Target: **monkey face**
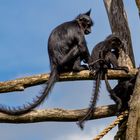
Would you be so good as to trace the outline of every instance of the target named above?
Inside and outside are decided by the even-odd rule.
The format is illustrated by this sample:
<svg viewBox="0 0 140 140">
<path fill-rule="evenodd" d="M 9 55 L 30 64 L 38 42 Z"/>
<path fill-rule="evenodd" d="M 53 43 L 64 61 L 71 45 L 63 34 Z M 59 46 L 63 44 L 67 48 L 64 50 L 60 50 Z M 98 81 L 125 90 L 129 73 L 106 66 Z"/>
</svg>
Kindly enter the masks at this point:
<svg viewBox="0 0 140 140">
<path fill-rule="evenodd" d="M 120 49 L 122 49 L 126 54 L 126 49 L 123 42 L 118 35 L 113 34 L 109 35 L 106 39 L 106 40 L 108 43 L 108 45 L 109 43 L 111 48 L 116 50 L 116 48 L 119 53 Z"/>
<path fill-rule="evenodd" d="M 91 33 L 91 28 L 93 24 L 89 23 L 88 22 L 84 28 L 84 32 L 86 35 L 90 33 Z"/>
<path fill-rule="evenodd" d="M 111 44 L 113 45 L 120 46 L 121 48 L 122 42 L 118 37 L 113 37 L 111 40 Z"/>
<path fill-rule="evenodd" d="M 109 42 L 109 45 L 110 43 L 112 47 L 115 46 L 115 47 L 119 46 L 119 48 L 123 48 L 123 43 L 120 38 L 116 35 L 112 35 L 114 34 L 110 35 L 105 39 Z"/>
<path fill-rule="evenodd" d="M 89 11 L 83 14 L 80 14 L 76 19 L 81 27 L 81 28 L 84 32 L 86 35 L 90 33 L 91 33 L 91 27 L 93 26 L 93 22 L 90 16 L 91 9 L 90 11 L 89 9 Z"/>
<path fill-rule="evenodd" d="M 91 27 L 93 26 L 93 22 L 89 16 L 85 15 L 83 15 L 80 20 L 81 24 L 85 34 L 87 35 L 87 34 L 91 33 Z"/>
</svg>

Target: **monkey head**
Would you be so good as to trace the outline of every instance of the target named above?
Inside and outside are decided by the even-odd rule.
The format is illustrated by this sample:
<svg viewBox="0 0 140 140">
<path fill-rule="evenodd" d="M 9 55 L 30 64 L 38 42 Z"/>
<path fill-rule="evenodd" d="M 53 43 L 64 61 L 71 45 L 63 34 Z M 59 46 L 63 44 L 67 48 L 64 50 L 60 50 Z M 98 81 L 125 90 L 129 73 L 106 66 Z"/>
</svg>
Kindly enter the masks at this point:
<svg viewBox="0 0 140 140">
<path fill-rule="evenodd" d="M 85 35 L 86 33 L 86 35 L 90 33 L 91 33 L 91 27 L 93 26 L 93 22 L 90 16 L 91 10 L 91 8 L 88 12 L 81 14 L 78 16 L 77 16 L 76 20 L 83 31 Z"/>
<path fill-rule="evenodd" d="M 126 50 L 124 46 L 124 44 L 121 40 L 120 37 L 116 36 L 118 35 L 112 34 L 108 36 L 105 41 L 106 41 L 108 45 L 106 46 L 109 46 L 108 49 L 117 56 L 119 56 L 120 50 L 121 48 L 125 53 L 126 51 Z"/>
<path fill-rule="evenodd" d="M 112 34 L 108 36 L 105 41 L 109 42 L 107 43 L 110 44 L 111 48 L 115 48 L 124 49 L 124 45 L 120 38 L 121 37 L 119 37 L 116 35 Z"/>
</svg>

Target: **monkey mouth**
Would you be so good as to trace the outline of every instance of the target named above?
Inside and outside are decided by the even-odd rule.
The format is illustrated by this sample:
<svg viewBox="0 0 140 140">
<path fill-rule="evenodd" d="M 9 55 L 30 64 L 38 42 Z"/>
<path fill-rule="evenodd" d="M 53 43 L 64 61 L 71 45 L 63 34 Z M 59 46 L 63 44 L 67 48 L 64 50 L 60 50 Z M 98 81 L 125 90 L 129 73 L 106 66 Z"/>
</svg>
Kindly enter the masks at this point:
<svg viewBox="0 0 140 140">
<path fill-rule="evenodd" d="M 91 30 L 85 30 L 85 33 L 86 35 L 91 33 Z"/>
<path fill-rule="evenodd" d="M 85 32 L 86 35 L 91 33 L 91 30 L 90 29 L 86 29 Z"/>
</svg>

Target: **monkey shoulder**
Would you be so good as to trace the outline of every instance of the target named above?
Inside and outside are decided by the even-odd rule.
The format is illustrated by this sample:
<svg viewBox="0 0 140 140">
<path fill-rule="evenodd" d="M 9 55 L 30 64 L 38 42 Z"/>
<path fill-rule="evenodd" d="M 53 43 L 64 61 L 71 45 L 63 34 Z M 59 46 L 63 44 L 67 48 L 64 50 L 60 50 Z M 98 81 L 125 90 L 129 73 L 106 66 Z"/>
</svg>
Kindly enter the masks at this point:
<svg viewBox="0 0 140 140">
<path fill-rule="evenodd" d="M 104 46 L 104 42 L 102 42 L 104 41 L 100 42 L 97 44 L 95 46 L 92 51 L 91 56 L 93 57 L 99 55 L 100 51 L 103 51 Z"/>
<path fill-rule="evenodd" d="M 63 39 L 76 37 L 79 35 L 79 36 L 83 36 L 83 35 L 79 26 L 78 27 L 78 23 L 74 20 L 75 21 L 70 21 L 63 23 L 59 25 L 51 32 L 50 37 L 50 38 L 53 37 L 54 38 L 55 37 Z"/>
</svg>

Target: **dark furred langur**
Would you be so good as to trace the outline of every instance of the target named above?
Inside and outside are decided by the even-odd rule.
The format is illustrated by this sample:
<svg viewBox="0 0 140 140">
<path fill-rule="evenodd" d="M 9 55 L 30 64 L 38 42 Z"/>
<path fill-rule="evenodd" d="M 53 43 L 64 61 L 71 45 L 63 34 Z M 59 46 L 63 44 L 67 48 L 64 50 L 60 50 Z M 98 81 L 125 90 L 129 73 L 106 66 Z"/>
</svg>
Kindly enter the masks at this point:
<svg viewBox="0 0 140 140">
<path fill-rule="evenodd" d="M 93 23 L 91 17 L 90 19 L 90 14 L 91 10 L 90 9 L 87 13 L 81 14 L 78 16 L 73 20 L 62 24 L 55 28 L 50 35 L 48 42 L 48 51 L 50 62 L 51 67 L 51 71 L 49 79 L 45 88 L 43 92 L 33 100 L 33 102 L 23 106 L 24 107 L 12 108 L 6 107 L 1 105 L 0 108 L 0 112 L 2 112 L 11 115 L 20 115 L 28 112 L 32 110 L 43 102 L 48 96 L 51 89 L 55 83 L 55 82 L 59 80 L 59 77 L 60 73 L 64 72 L 75 71 L 79 71 L 89 68 L 85 65 L 81 65 L 81 61 L 85 62 L 86 64 L 89 60 L 90 55 L 89 53 L 84 35 L 90 34 L 91 30 L 91 26 L 93 26 Z"/>
<path fill-rule="evenodd" d="M 103 41 L 99 43 L 94 47 L 90 58 L 89 65 L 91 72 L 95 73 L 95 82 L 92 95 L 93 95 L 91 100 L 91 104 L 88 111 L 84 117 L 80 120 L 78 124 L 79 124 L 80 128 L 83 129 L 83 124 L 85 120 L 90 119 L 91 116 L 94 111 L 98 97 L 98 96 L 100 85 L 101 80 L 103 76 L 106 76 L 107 70 L 108 69 L 124 70 L 127 72 L 128 72 L 128 68 L 126 67 L 121 67 L 118 65 L 118 61 L 119 53 L 120 49 L 123 49 L 125 51 L 122 41 L 116 36 L 114 35 L 110 35 Z M 113 95 L 112 96 L 117 100 L 119 99 Z M 110 85 L 106 85 L 108 90 Z M 104 79 L 107 80 L 107 78 Z M 109 93 L 112 94 L 112 93 L 113 92 Z"/>
<path fill-rule="evenodd" d="M 116 104 L 118 109 L 119 109 L 118 112 L 119 113 L 126 110 L 127 109 L 129 109 L 129 105 L 128 103 L 132 94 L 133 94 L 134 87 L 135 85 L 136 77 L 133 77 L 128 80 L 123 81 L 119 81 L 119 82 L 112 90 L 111 88 L 109 89 L 110 91 L 108 92 L 113 93 L 113 97 L 111 93 L 110 95 L 111 99 L 113 99 Z M 118 101 L 119 99 L 121 103 L 121 107 L 120 105 L 116 99 L 117 98 L 118 98 Z M 115 96 L 116 98 L 114 98 Z"/>
</svg>

